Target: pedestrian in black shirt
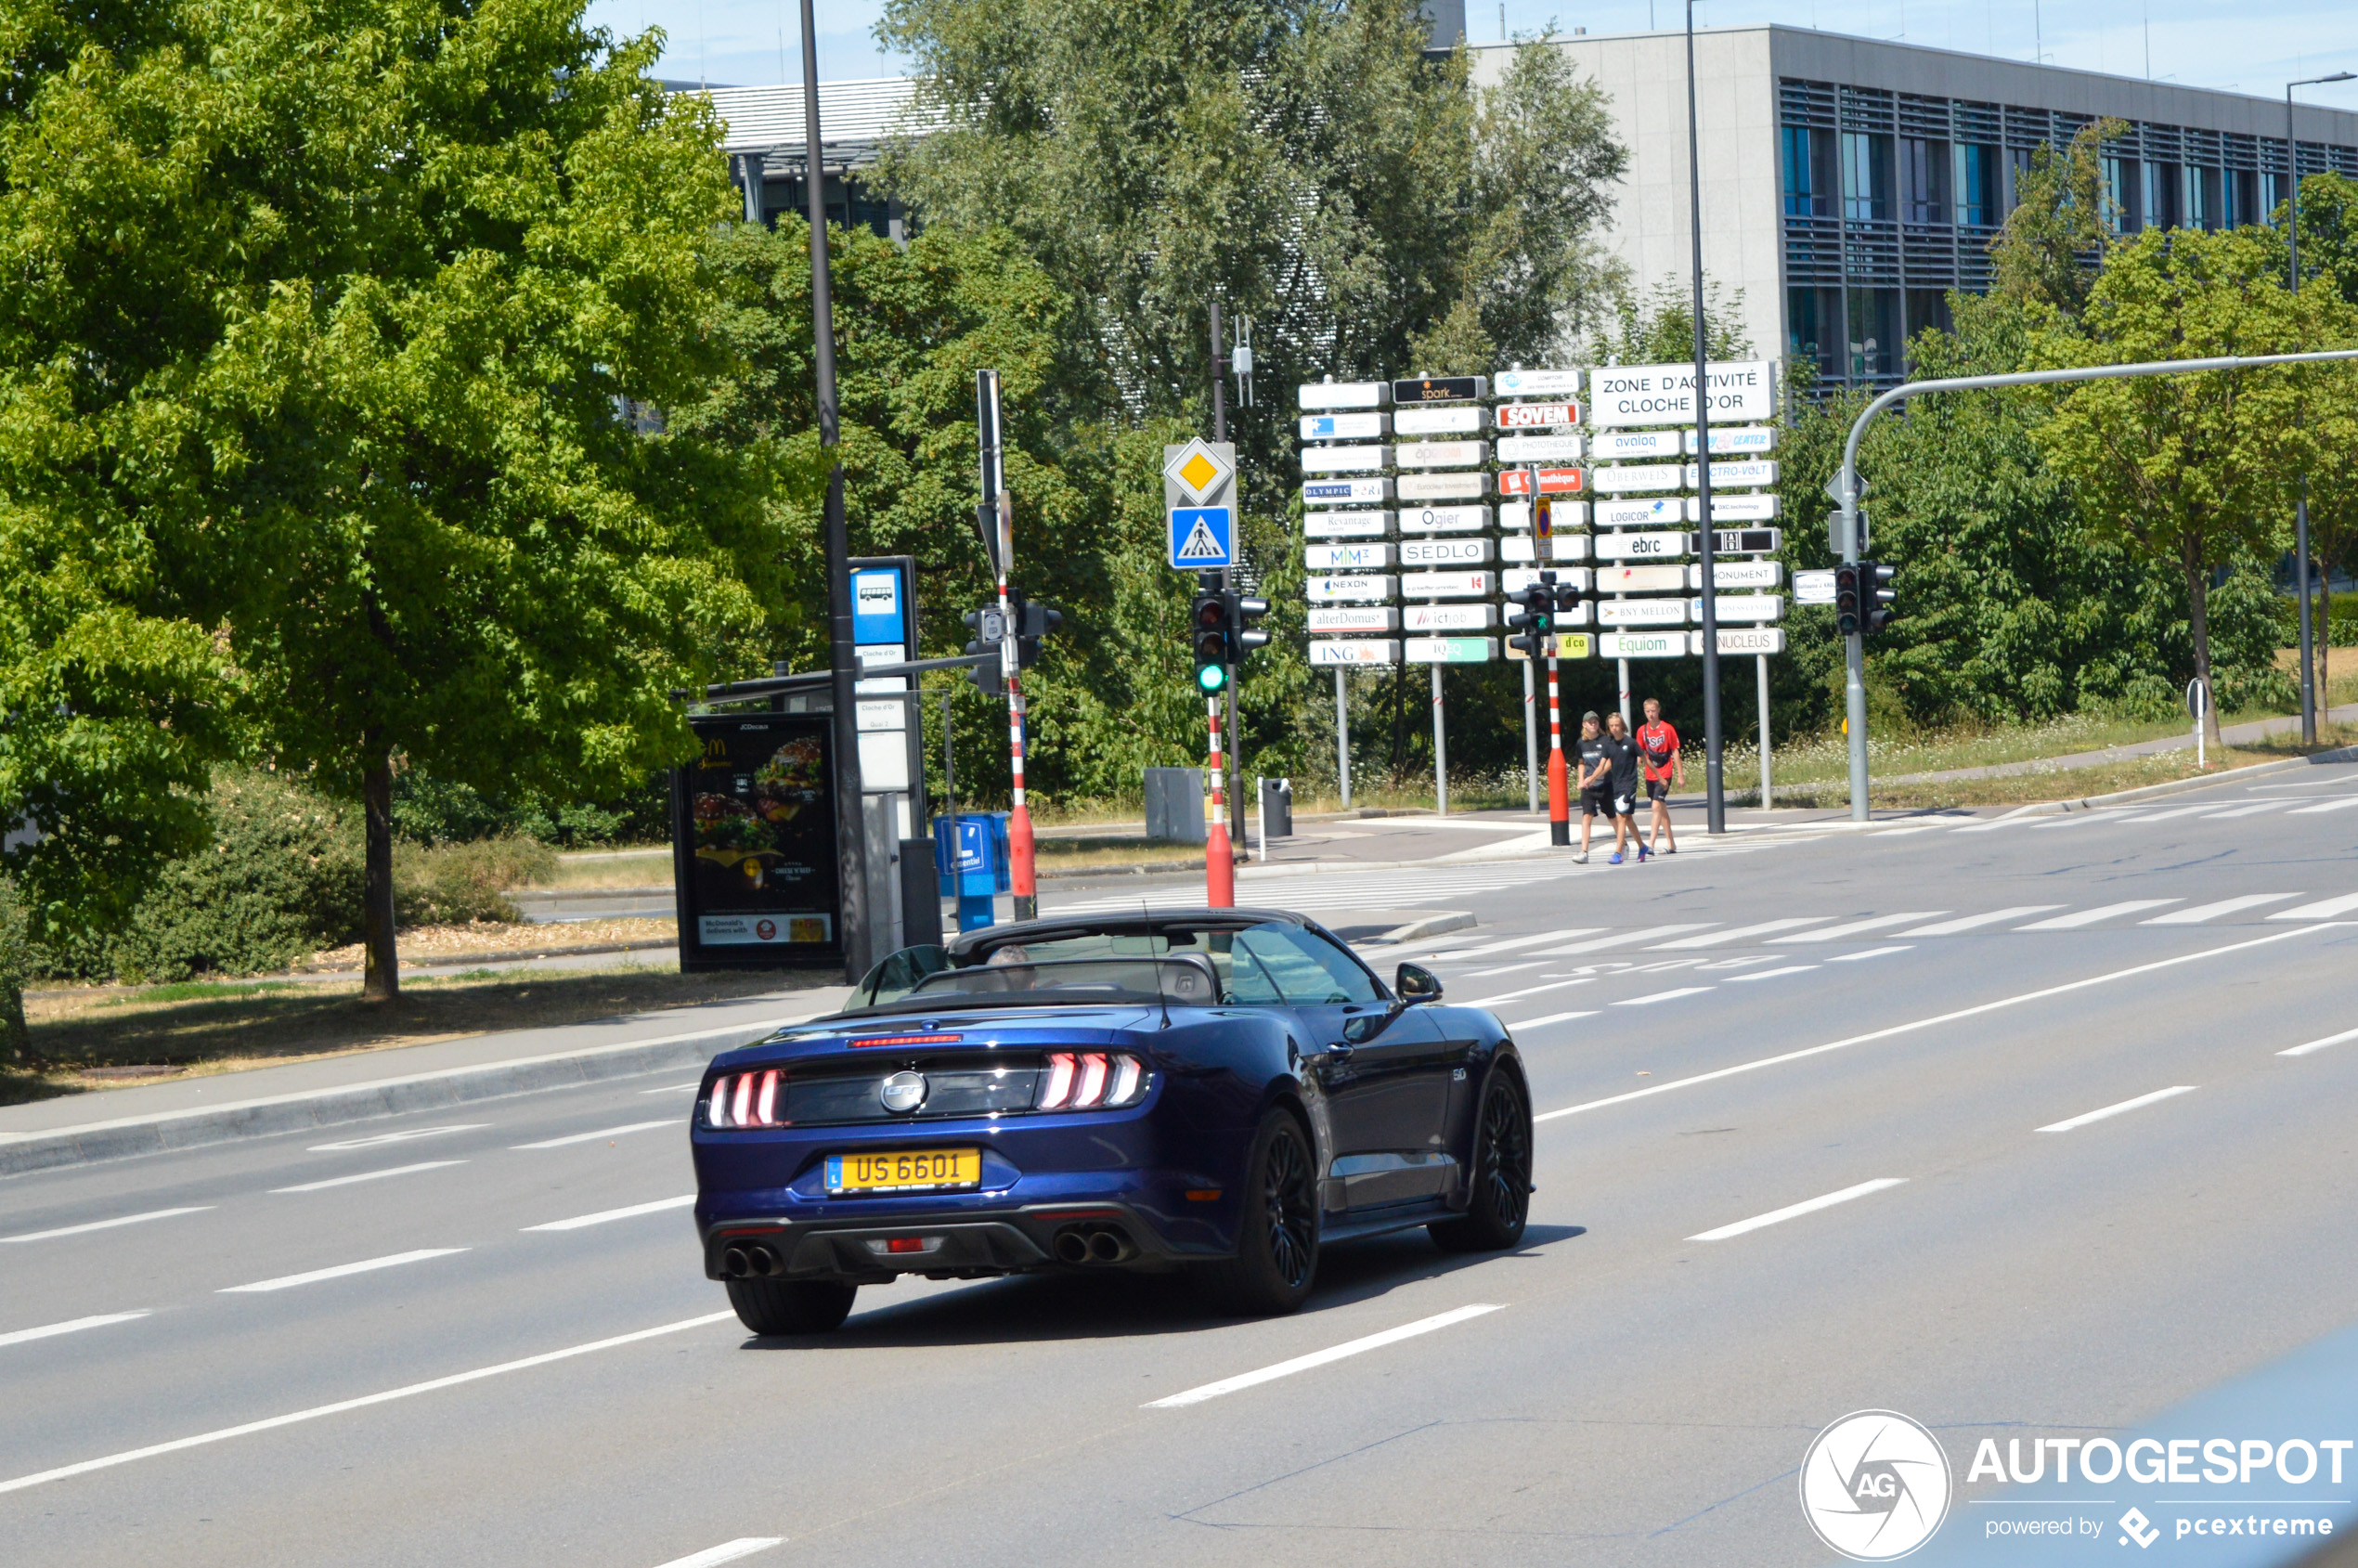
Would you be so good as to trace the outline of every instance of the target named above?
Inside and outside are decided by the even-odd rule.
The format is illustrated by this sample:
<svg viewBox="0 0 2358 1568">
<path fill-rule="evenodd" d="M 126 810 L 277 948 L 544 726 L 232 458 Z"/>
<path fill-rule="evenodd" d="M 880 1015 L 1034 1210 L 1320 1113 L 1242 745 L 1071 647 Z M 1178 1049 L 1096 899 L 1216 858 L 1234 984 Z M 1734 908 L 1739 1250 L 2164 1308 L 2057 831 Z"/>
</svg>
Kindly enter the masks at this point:
<svg viewBox="0 0 2358 1568">
<path fill-rule="evenodd" d="M 1608 789 L 1615 836 L 1615 849 L 1608 863 L 1623 864 L 1626 844 L 1629 855 L 1639 855 L 1642 850 L 1634 823 L 1634 806 L 1639 794 L 1639 751 L 1619 711 L 1608 715 L 1604 745 L 1609 760 Z"/>
<path fill-rule="evenodd" d="M 1582 820 L 1580 847 L 1574 863 L 1587 863 L 1591 828 L 1595 816 L 1602 811 L 1610 820 L 1615 820 L 1611 802 L 1610 784 L 1613 759 L 1596 711 L 1585 713 L 1577 746 L 1577 779 Z"/>
</svg>

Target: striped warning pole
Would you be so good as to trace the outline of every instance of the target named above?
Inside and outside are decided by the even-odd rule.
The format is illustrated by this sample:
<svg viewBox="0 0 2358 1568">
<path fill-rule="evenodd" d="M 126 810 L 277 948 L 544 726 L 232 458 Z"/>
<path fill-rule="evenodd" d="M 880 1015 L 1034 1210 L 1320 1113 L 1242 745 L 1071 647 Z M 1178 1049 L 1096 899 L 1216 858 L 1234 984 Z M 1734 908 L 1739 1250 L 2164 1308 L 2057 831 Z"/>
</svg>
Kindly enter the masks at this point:
<svg viewBox="0 0 2358 1568">
<path fill-rule="evenodd" d="M 1215 694 L 1207 700 L 1211 797 L 1207 840 L 1207 905 L 1215 908 L 1233 908 L 1235 904 L 1233 850 L 1226 823 L 1225 771 L 1223 751 L 1220 698 Z"/>
</svg>

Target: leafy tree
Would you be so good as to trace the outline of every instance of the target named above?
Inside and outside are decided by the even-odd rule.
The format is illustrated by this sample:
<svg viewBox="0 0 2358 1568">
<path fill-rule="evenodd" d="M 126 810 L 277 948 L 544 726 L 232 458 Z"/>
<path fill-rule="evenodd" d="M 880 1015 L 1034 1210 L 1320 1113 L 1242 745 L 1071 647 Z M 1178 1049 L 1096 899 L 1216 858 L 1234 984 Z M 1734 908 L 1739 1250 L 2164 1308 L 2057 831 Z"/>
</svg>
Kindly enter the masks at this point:
<svg viewBox="0 0 2358 1568">
<path fill-rule="evenodd" d="M 2019 304 L 2037 303 L 2075 319 L 2086 306 L 2097 269 L 2121 240 L 2122 215 L 2110 192 L 2103 169 L 2104 145 L 2127 132 L 2125 122 L 2105 118 L 2083 127 L 2060 154 L 2045 144 L 2034 149 L 2029 165 L 2017 177 L 2017 203 L 1989 250 L 1995 271 L 1993 293 Z"/>
<path fill-rule="evenodd" d="M 668 691 L 709 671 L 712 644 L 759 621 L 777 576 L 755 454 L 695 436 L 649 434 L 621 410 L 693 403 L 724 366 L 710 323 L 705 239 L 731 203 L 707 106 L 667 97 L 649 76 L 660 37 L 621 43 L 583 24 L 575 0 L 268 0 L 252 7 L 99 5 L 24 12 L 11 32 L 0 234 L 18 283 L 0 305 L 0 356 L 12 384 L 16 503 L 72 520 L 71 558 L 110 560 L 165 608 L 176 659 L 196 662 L 181 627 L 213 628 L 237 674 L 236 710 L 262 754 L 365 807 L 367 992 L 394 996 L 391 781 L 398 758 L 488 791 L 528 787 L 560 798 L 613 795 L 689 744 Z"/>
<path fill-rule="evenodd" d="M 2320 666 L 2315 678 L 2321 697 L 2326 688 L 2326 655 L 2331 616 L 2330 573 L 2336 568 L 2358 574 L 2358 373 L 2346 370 L 2313 373 L 2305 379 L 2313 391 L 2304 411 L 2313 433 L 2307 461 L 2312 552 L 2324 610 L 2316 625 Z M 2358 308 L 2358 183 L 2336 173 L 2305 175 L 2300 183 L 2300 253 L 2304 291 L 2328 287 L 2346 304 Z M 2290 214 L 2281 206 L 2274 218 L 2278 228 L 2287 227 Z"/>
<path fill-rule="evenodd" d="M 1591 334 L 1585 349 L 1589 363 L 1600 365 L 1639 365 L 1691 362 L 1693 352 L 1693 315 L 1691 282 L 1674 274 L 1659 279 L 1641 292 L 1626 285 L 1616 290 L 1608 322 Z M 1706 356 L 1715 360 L 1745 359 L 1755 352 L 1743 325 L 1743 290 L 1726 292 L 1717 279 L 1705 277 Z"/>
<path fill-rule="evenodd" d="M 2097 531 L 2145 559 L 2176 566 L 2185 586 L 2195 672 L 2215 691 L 2209 601 L 2214 574 L 2248 559 L 2272 559 L 2281 548 L 2289 480 L 2299 468 L 2300 378 L 2283 367 L 2079 383 L 2059 390 L 2037 436 Z M 2076 327 L 2050 307 L 2036 314 L 2027 357 L 2036 365 L 2062 366 L 2287 352 L 2333 337 L 2339 302 L 2323 290 L 2294 297 L 2285 286 L 2275 237 L 2249 229 L 2224 232 L 2150 231 L 2115 250 L 2091 287 Z M 2207 723 L 2216 740 L 2217 704 Z"/>
</svg>

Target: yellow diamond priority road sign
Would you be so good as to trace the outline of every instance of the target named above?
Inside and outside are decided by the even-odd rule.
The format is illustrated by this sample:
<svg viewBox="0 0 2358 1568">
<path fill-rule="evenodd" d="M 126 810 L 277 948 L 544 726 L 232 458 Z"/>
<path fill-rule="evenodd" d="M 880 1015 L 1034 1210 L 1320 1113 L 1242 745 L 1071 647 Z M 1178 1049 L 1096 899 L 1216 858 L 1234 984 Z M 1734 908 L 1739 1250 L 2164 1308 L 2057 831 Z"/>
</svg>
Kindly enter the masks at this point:
<svg viewBox="0 0 2358 1568">
<path fill-rule="evenodd" d="M 1228 443 L 1212 443 L 1198 438 L 1177 447 L 1165 447 L 1164 477 L 1179 496 L 1171 498 L 1173 503 L 1200 506 L 1215 502 L 1231 484 L 1235 473 L 1234 447 Z"/>
</svg>

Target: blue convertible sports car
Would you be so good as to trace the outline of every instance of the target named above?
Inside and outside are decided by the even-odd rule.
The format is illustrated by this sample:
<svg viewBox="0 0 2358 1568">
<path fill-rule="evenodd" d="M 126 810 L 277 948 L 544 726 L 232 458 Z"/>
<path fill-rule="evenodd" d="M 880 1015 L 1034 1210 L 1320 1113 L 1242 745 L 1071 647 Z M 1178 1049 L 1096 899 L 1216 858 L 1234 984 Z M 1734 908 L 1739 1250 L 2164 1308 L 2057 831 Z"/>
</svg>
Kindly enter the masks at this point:
<svg viewBox="0 0 2358 1568">
<path fill-rule="evenodd" d="M 1388 988 L 1349 948 L 1313 922 L 1285 913 L 1226 909 L 1044 920 L 991 927 L 893 954 L 866 978 L 841 1014 L 789 1028 L 712 1062 L 691 1129 L 706 1265 L 757 1334 L 821 1332 L 841 1324 L 859 1287 L 913 1272 L 934 1279 L 1111 1268 L 1192 1273 L 1226 1306 L 1250 1313 L 1291 1312 L 1308 1296 L 1323 1243 L 1421 1225 L 1451 1251 L 1505 1249 L 1520 1241 L 1532 1186 L 1530 1100 L 1514 1043 L 1489 1011 L 1440 1004 L 1440 982 L 1406 963 Z"/>
</svg>

